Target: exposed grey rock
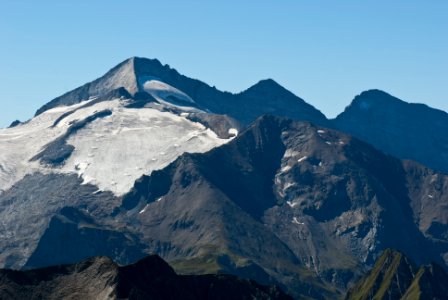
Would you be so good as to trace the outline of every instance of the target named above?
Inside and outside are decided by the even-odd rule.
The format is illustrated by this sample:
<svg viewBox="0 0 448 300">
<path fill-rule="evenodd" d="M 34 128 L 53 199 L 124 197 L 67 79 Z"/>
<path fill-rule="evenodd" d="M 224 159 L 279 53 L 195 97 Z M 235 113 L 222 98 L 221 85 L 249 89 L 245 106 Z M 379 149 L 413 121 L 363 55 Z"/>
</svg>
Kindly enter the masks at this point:
<svg viewBox="0 0 448 300">
<path fill-rule="evenodd" d="M 166 225 L 164 232 L 174 232 L 165 221 L 174 215 L 172 206 L 164 206 L 172 203 L 184 213 L 191 210 L 192 201 L 218 199 L 224 196 L 239 207 L 254 220 L 261 223 L 285 243 L 302 263 L 328 281 L 342 288 L 362 272 L 362 265 L 371 265 L 384 249 L 390 247 L 399 248 L 419 263 L 435 260 L 443 263 L 442 257 L 447 251 L 447 241 L 436 231 L 438 239 L 430 235 L 436 223 L 445 224 L 447 198 L 442 193 L 446 188 L 447 176 L 430 170 L 414 162 L 403 162 L 379 151 L 367 144 L 339 132 L 289 120 L 270 117 L 264 117 L 230 143 L 201 155 L 185 155 L 167 168 L 137 182 L 134 190 L 123 199 L 123 206 L 131 215 L 149 205 L 142 214 L 150 216 L 147 220 L 154 226 L 149 236 L 155 236 L 158 229 Z M 246 251 L 237 247 L 235 253 L 240 253 L 269 270 L 269 264 L 256 255 L 256 250 Z M 202 225 L 194 226 L 199 218 L 196 214 L 194 218 L 176 217 L 198 234 Z M 182 253 L 175 250 L 178 246 L 171 244 L 162 251 L 171 259 Z M 182 238 L 172 236 L 166 240 L 175 240 L 186 246 L 189 242 Z M 229 237 L 240 236 L 238 228 L 229 228 Z M 432 198 L 421 195 L 432 189 Z M 439 185 L 435 194 L 432 187 L 437 181 Z M 246 241 L 247 250 L 252 242 Z M 165 210 L 170 212 L 170 217 L 164 214 Z M 195 256 L 196 252 L 186 252 Z M 188 205 L 181 205 L 184 200 Z"/>
<path fill-rule="evenodd" d="M 78 107 L 78 108 L 71 110 L 63 114 L 58 118 L 55 121 L 52 126 L 53 127 L 57 126 L 61 120 L 62 121 L 65 118 L 77 111 L 84 108 L 93 106 L 94 105 L 100 102 L 107 101 L 115 99 L 132 99 L 131 95 L 129 94 L 125 88 L 118 88 L 96 98 L 83 105 Z"/>
<path fill-rule="evenodd" d="M 15 188 L 0 195 L 2 226 L 7 234 L 0 245 L 5 250 L 0 257 L 5 265 L 18 268 L 29 260 L 29 265 L 50 264 L 53 259 L 61 262 L 98 252 L 107 254 L 119 261 L 128 262 L 145 253 L 157 253 L 185 272 L 209 273 L 222 271 L 278 283 L 295 296 L 330 298 L 338 296 L 338 290 L 329 288 L 322 280 L 342 289 L 363 272 L 363 266 L 370 266 L 385 248 L 398 248 L 419 264 L 433 260 L 445 265 L 448 252 L 448 243 L 444 231 L 447 226 L 448 176 L 428 169 L 411 161 L 402 161 L 381 152 L 366 143 L 336 131 L 282 118 L 267 116 L 261 118 L 228 144 L 203 154 L 185 154 L 167 167 L 138 180 L 131 191 L 121 199 L 102 193 L 96 194 L 94 186 L 82 185 L 76 176 L 37 175 L 29 176 Z M 79 249 L 80 256 L 51 255 L 52 249 Z M 67 205 L 83 212 L 69 218 L 59 211 Z M 56 238 L 61 230 L 68 230 L 71 238 L 66 240 Z M 25 212 L 30 204 L 33 213 Z M 100 237 L 96 239 L 85 239 L 93 235 Z M 310 269 L 318 276 L 307 273 Z M 127 249 L 119 247 L 125 243 Z"/>
<path fill-rule="evenodd" d="M 63 95 L 52 100 L 37 110 L 36 115 L 38 115 L 47 110 L 62 105 L 70 105 L 78 103 L 83 100 L 87 100 L 92 97 L 100 97 L 107 94 L 112 91 L 121 88 L 123 88 L 132 95 L 138 92 L 138 88 L 134 71 L 134 59 L 132 58 L 119 64 L 108 72 L 102 77 L 75 89 Z"/>
<path fill-rule="evenodd" d="M 110 214 L 111 210 L 121 202 L 109 192 L 99 192 L 97 187 L 88 184 L 82 185 L 82 180 L 76 175 L 48 174 L 35 173 L 27 176 L 12 187 L 0 195 L 0 250 L 0 263 L 2 267 L 15 268 L 22 268 L 35 250 L 39 241 L 50 223 L 51 218 L 63 208 L 67 206 L 75 207 L 89 211 L 92 217 L 98 220 L 104 219 L 106 215 Z"/>
<path fill-rule="evenodd" d="M 227 139 L 236 135 L 229 130 L 236 129 L 238 132 L 242 130 L 243 126 L 236 120 L 228 116 L 224 115 L 220 115 L 208 113 L 190 113 L 187 117 L 189 120 L 203 124 L 205 127 L 209 128 L 217 134 L 220 138 Z"/>
<path fill-rule="evenodd" d="M 117 260 L 120 264 L 126 264 L 133 263 L 147 255 L 143 252 L 144 246 L 140 245 L 137 238 L 130 233 L 115 227 L 97 223 L 86 211 L 70 207 L 64 207 L 59 213 L 52 218 L 47 228 L 41 238 L 36 248 L 24 266 L 25 269 L 42 267 L 57 264 L 66 264 L 78 261 L 94 256 L 105 256 L 112 257 Z"/>
<path fill-rule="evenodd" d="M 36 112 L 36 116 L 47 110 L 60 105 L 71 105 L 93 97 L 100 97 L 120 87 L 125 88 L 132 97 L 144 91 L 142 84 L 149 78 L 160 80 L 182 91 L 194 100 L 196 105 L 202 109 L 217 114 L 225 114 L 247 125 L 258 117 L 264 114 L 272 114 L 289 117 L 294 119 L 311 121 L 317 124 L 328 124 L 325 116 L 319 111 L 301 99 L 285 89 L 271 79 L 261 81 L 245 91 L 238 94 L 234 94 L 220 91 L 198 80 L 189 78 L 180 74 L 175 70 L 166 65 L 162 65 L 159 61 L 145 58 L 133 57 L 119 64 L 100 78 L 50 101 Z M 184 103 L 179 103 L 180 99 L 170 99 L 176 104 L 184 105 Z"/>
</svg>

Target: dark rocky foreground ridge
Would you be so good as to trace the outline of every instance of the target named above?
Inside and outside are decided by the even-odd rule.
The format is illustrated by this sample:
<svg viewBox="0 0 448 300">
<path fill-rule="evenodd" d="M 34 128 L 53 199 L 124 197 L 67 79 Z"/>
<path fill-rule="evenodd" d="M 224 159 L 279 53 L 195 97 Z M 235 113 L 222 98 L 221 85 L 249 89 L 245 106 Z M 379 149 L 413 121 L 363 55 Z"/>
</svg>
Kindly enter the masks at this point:
<svg viewBox="0 0 448 300">
<path fill-rule="evenodd" d="M 187 300 L 214 299 L 248 299 L 271 299 L 286 300 L 291 298 L 275 286 L 262 286 L 251 280 L 240 279 L 230 275 L 177 275 L 171 267 L 157 255 L 151 255 L 131 265 L 119 266 L 107 257 L 94 257 L 72 265 L 62 265 L 27 271 L 0 270 L 0 299 L 84 299 L 142 299 L 165 300 L 183 299 Z"/>
<path fill-rule="evenodd" d="M 448 299 L 448 274 L 442 267 L 435 263 L 418 267 L 408 258 L 402 253 L 388 248 L 378 259 L 373 268 L 348 291 L 345 300 L 391 299 L 414 300 L 426 299 L 439 300 Z"/>
</svg>

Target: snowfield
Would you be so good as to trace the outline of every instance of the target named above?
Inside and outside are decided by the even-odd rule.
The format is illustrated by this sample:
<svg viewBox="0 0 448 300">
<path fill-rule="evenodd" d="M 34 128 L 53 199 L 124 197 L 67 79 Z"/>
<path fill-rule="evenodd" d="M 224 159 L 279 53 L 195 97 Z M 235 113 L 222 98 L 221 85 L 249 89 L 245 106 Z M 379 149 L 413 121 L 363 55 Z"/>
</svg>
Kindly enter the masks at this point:
<svg viewBox="0 0 448 300">
<path fill-rule="evenodd" d="M 82 177 L 84 183 L 96 184 L 100 190 L 108 190 L 117 195 L 121 195 L 129 191 L 136 179 L 155 170 L 165 167 L 184 152 L 206 152 L 229 141 L 231 139 L 221 139 L 212 131 L 201 124 L 190 121 L 184 117 L 168 112 L 163 112 L 152 108 L 132 109 L 124 107 L 125 100 L 118 99 L 110 101 L 101 102 L 86 108 L 80 108 L 86 101 L 76 105 L 58 107 L 45 112 L 26 123 L 12 128 L 0 129 L 0 192 L 6 190 L 26 175 L 38 171 L 44 173 L 54 172 L 61 173 L 75 173 Z M 29 161 L 50 142 L 64 134 L 73 122 L 79 121 L 105 109 L 113 111 L 110 116 L 96 119 L 69 137 L 67 143 L 75 147 L 74 151 L 61 167 L 42 166 L 38 161 Z M 52 127 L 55 120 L 63 114 L 78 109 L 60 121 L 57 126 Z M 166 90 L 157 94 L 158 98 L 169 94 Z"/>
</svg>

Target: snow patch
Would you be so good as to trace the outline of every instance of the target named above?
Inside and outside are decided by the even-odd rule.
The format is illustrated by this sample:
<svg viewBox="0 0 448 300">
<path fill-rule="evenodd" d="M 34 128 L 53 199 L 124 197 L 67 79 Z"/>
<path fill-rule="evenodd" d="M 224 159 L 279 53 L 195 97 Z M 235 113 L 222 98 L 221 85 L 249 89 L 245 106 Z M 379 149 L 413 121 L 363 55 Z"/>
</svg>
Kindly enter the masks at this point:
<svg viewBox="0 0 448 300">
<path fill-rule="evenodd" d="M 306 223 L 302 222 L 298 222 L 300 221 L 296 218 L 298 217 L 293 217 L 292 223 L 299 225 L 303 225 Z"/>
<path fill-rule="evenodd" d="M 131 189 L 135 180 L 144 175 L 165 167 L 185 152 L 194 153 L 206 152 L 227 142 L 232 139 L 221 139 L 211 130 L 202 125 L 172 113 L 150 108 L 134 109 L 124 107 L 125 103 L 116 98 L 115 100 L 100 102 L 88 107 L 80 108 L 86 101 L 70 106 L 62 106 L 51 109 L 37 116 L 21 126 L 10 128 L 0 129 L 0 190 L 6 190 L 26 175 L 35 172 L 77 174 L 82 178 L 84 184 L 89 183 L 96 184 L 101 191 L 111 191 L 119 197 Z M 29 161 L 50 142 L 63 135 L 75 120 L 83 120 L 96 112 L 107 109 L 112 110 L 112 115 L 106 118 L 99 118 L 88 124 L 70 137 L 66 142 L 76 148 L 62 167 L 54 168 L 40 165 L 39 161 Z M 63 119 L 56 127 L 52 126 L 56 119 L 68 111 L 75 111 Z"/>
<path fill-rule="evenodd" d="M 304 161 L 309 157 L 306 156 L 304 156 L 298 159 L 298 163 L 300 163 Z"/>
<path fill-rule="evenodd" d="M 142 84 L 144 90 L 152 96 L 159 102 L 164 105 L 169 106 L 176 107 L 181 109 L 185 111 L 195 111 L 202 112 L 201 110 L 194 107 L 196 105 L 194 100 L 185 93 L 170 85 L 161 81 L 154 79 L 151 77 L 147 77 L 140 80 Z"/>
<path fill-rule="evenodd" d="M 281 173 L 283 173 L 288 171 L 292 168 L 290 167 L 292 166 L 286 165 L 285 166 L 281 168 Z"/>
<path fill-rule="evenodd" d="M 289 188 L 296 185 L 294 182 L 286 182 L 283 187 L 283 190 L 284 192 Z"/>
<path fill-rule="evenodd" d="M 284 158 L 288 158 L 293 157 L 300 155 L 300 152 L 290 149 L 287 149 L 284 154 Z"/>
<path fill-rule="evenodd" d="M 228 130 L 228 134 L 234 136 L 235 138 L 238 134 L 238 130 L 235 128 L 231 128 Z"/>
<path fill-rule="evenodd" d="M 160 81 L 156 80 L 147 80 L 143 85 L 144 90 L 150 94 L 154 97 L 160 98 L 163 100 L 170 96 L 173 96 L 183 101 L 191 103 L 195 103 L 196 102 L 192 99 L 186 94 L 170 85 Z"/>
<path fill-rule="evenodd" d="M 293 208 L 299 204 L 299 203 L 291 201 L 287 201 L 286 203 L 292 208 Z"/>
<path fill-rule="evenodd" d="M 144 213 L 148 207 L 150 205 L 148 204 L 138 213 L 140 214 Z"/>
</svg>

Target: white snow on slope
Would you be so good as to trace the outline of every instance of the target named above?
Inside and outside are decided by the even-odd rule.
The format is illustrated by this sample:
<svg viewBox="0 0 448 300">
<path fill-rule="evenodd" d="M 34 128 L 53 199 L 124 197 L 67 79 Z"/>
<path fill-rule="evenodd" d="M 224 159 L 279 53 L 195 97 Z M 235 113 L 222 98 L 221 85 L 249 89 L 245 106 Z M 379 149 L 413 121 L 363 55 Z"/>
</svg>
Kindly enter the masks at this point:
<svg viewBox="0 0 448 300">
<path fill-rule="evenodd" d="M 308 157 L 306 156 L 304 156 L 298 159 L 298 163 L 305 161 Z"/>
<path fill-rule="evenodd" d="M 293 208 L 299 204 L 298 202 L 289 201 L 285 202 L 292 208 Z"/>
<path fill-rule="evenodd" d="M 230 140 L 219 139 L 215 133 L 201 124 L 190 121 L 183 117 L 170 113 L 149 108 L 137 109 L 128 109 L 123 107 L 123 101 L 117 100 L 101 102 L 89 107 L 80 109 L 63 119 L 55 128 L 50 128 L 54 121 L 65 112 L 69 111 L 85 103 L 67 107 L 59 107 L 45 112 L 27 123 L 14 128 L 0 129 L 0 189 L 5 190 L 26 175 L 35 171 L 46 172 L 76 173 L 83 178 L 84 183 L 96 184 L 102 190 L 109 190 L 120 196 L 130 190 L 136 179 L 155 170 L 163 168 L 173 161 L 184 152 L 205 152 Z M 82 120 L 96 112 L 105 109 L 112 109 L 112 115 L 104 118 L 99 118 L 88 125 L 69 138 L 68 143 L 75 147 L 74 151 L 61 168 L 53 168 L 42 166 L 37 162 L 29 162 L 45 145 L 64 133 L 73 121 Z"/>
<path fill-rule="evenodd" d="M 146 78 L 142 78 L 141 80 L 144 91 L 148 93 L 161 103 L 168 106 L 173 106 L 181 109 L 185 111 L 202 111 L 192 106 L 195 106 L 195 101 L 185 93 L 170 85 L 150 77 Z M 182 104 L 173 102 L 173 100 L 169 97 L 174 97 L 174 98 L 183 102 Z"/>
<path fill-rule="evenodd" d="M 229 136 L 230 135 L 237 136 L 238 134 L 238 130 L 234 128 L 230 128 L 228 131 Z"/>
<path fill-rule="evenodd" d="M 298 217 L 293 217 L 292 223 L 299 225 L 304 225 L 305 223 L 304 222 L 300 222 L 297 218 Z"/>
<path fill-rule="evenodd" d="M 26 123 L 12 128 L 4 128 L 0 129 L 0 190 L 7 190 L 16 182 L 26 175 L 41 169 L 38 162 L 29 162 L 29 160 L 39 152 L 45 144 L 53 140 L 65 132 L 67 126 L 48 129 L 58 117 L 64 113 L 87 103 L 86 101 L 69 107 L 65 106 L 57 107 L 47 111 L 32 119 Z"/>
</svg>

